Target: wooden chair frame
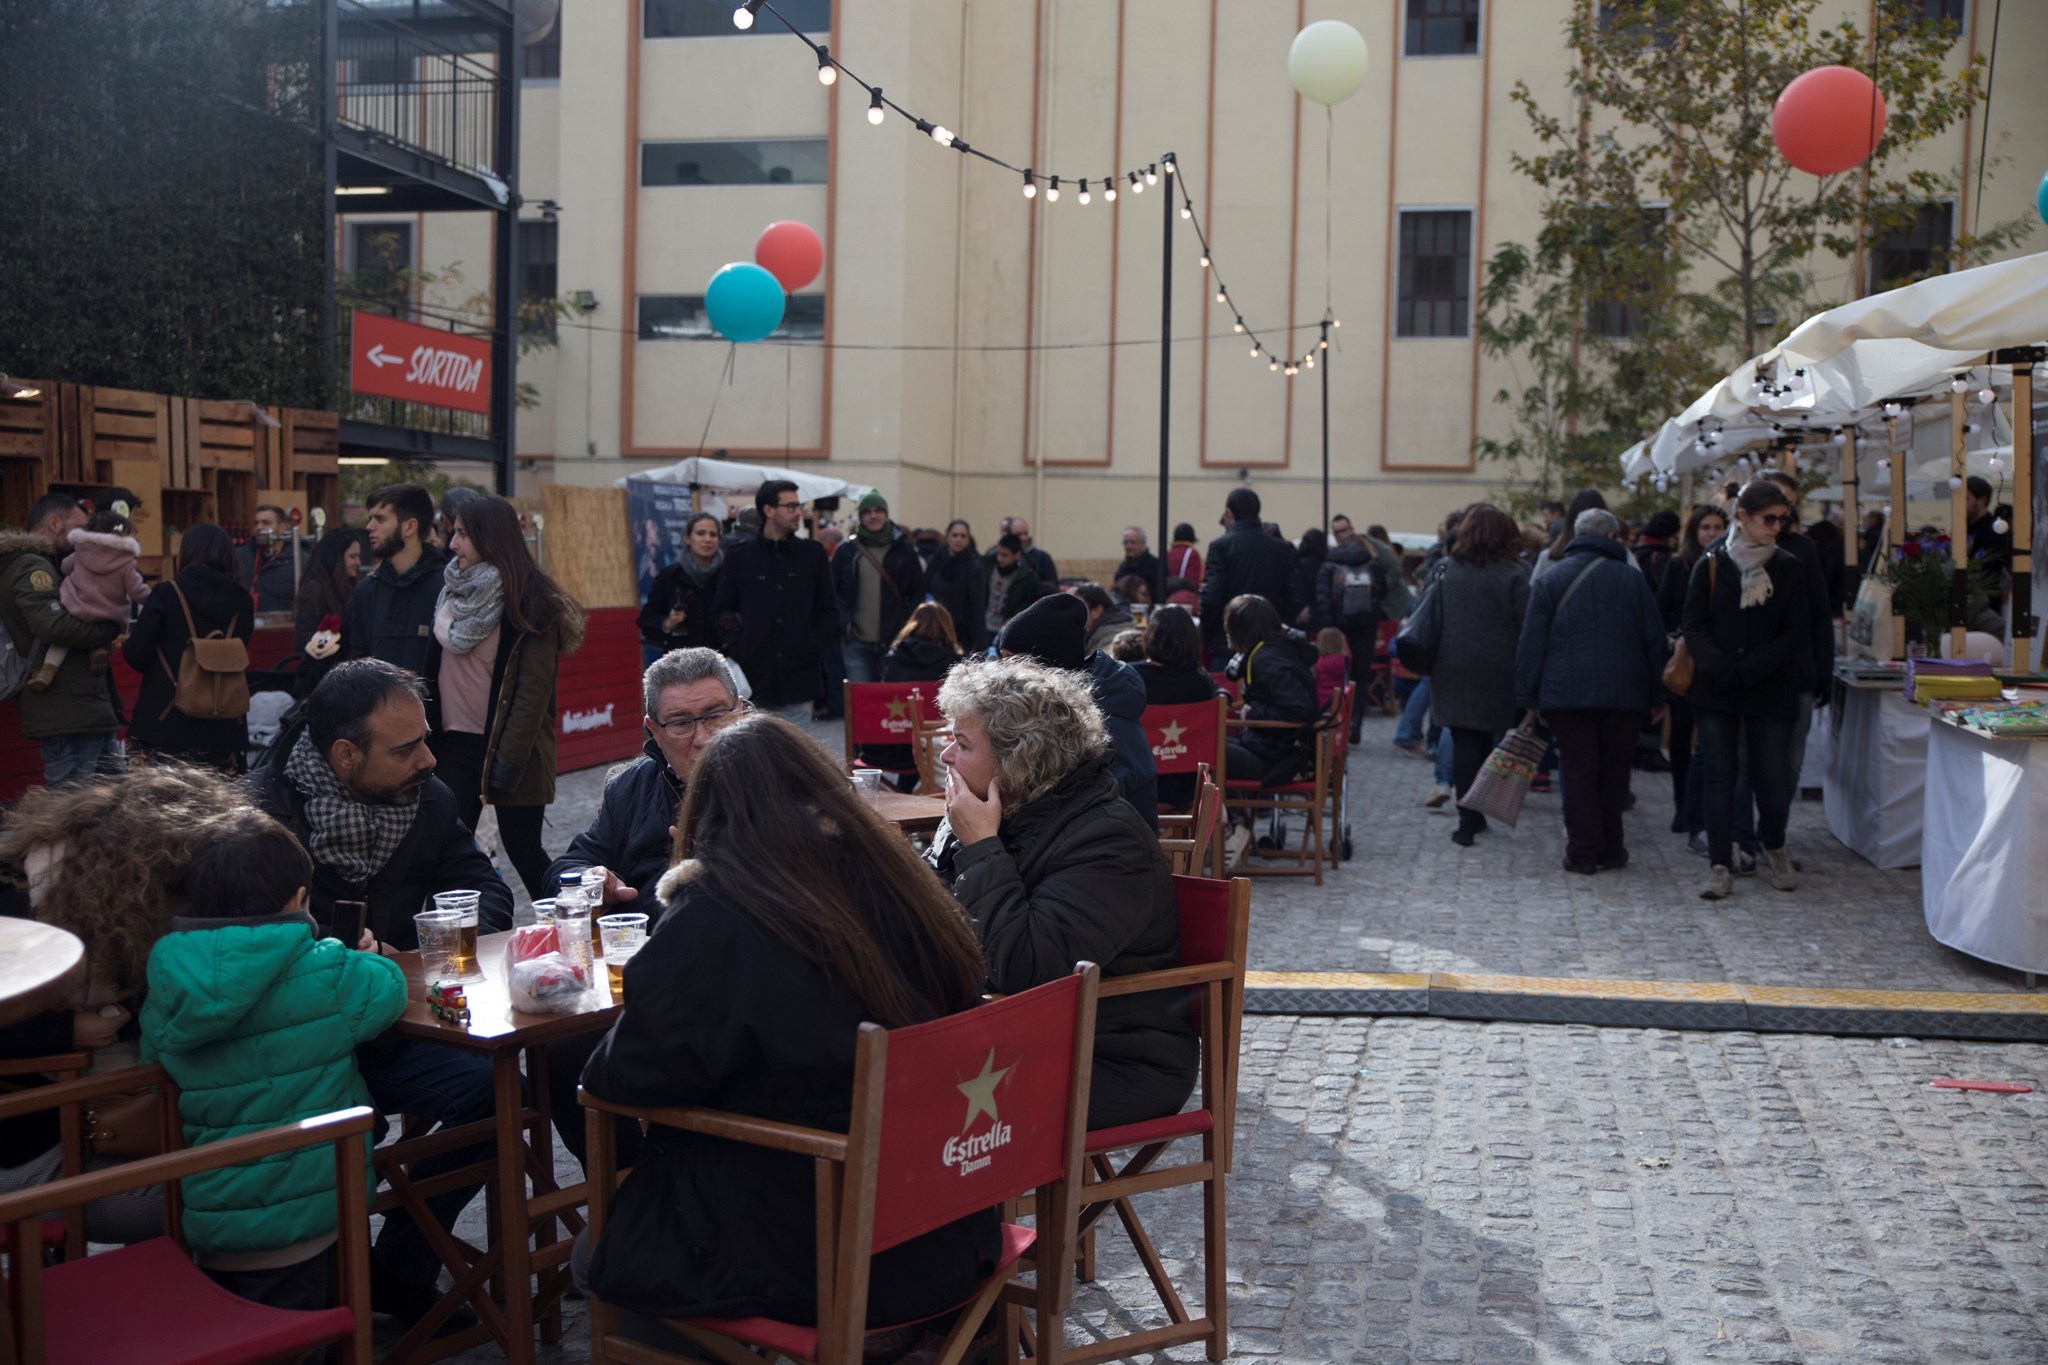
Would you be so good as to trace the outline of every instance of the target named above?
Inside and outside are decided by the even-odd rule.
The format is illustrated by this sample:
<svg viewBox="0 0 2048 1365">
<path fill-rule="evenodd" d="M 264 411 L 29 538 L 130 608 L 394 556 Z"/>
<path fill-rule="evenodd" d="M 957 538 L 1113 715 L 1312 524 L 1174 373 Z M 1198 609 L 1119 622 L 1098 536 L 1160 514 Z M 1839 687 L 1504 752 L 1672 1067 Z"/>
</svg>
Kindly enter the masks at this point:
<svg viewBox="0 0 2048 1365">
<path fill-rule="evenodd" d="M 852 1119 L 845 1134 L 704 1108 L 639 1108 L 610 1103 L 579 1089 L 579 1100 L 588 1110 L 589 1238 L 601 1235 L 619 1185 L 614 1118 L 623 1117 L 812 1158 L 817 1202 L 818 1349 L 814 1365 L 858 1365 L 862 1358 L 888 1040 L 886 1028 L 864 1023 L 856 1043 Z M 1078 1214 L 1099 968 L 1083 962 L 1075 967 L 1081 981 L 1062 1177 L 1036 1191 L 1036 1207 L 1049 1213 L 1039 1218 L 1033 1253 L 1058 1266 L 1070 1259 Z M 959 1313 L 938 1358 L 938 1365 L 960 1365 L 991 1308 L 1002 1302 L 1000 1340 L 1015 1343 L 1021 1336 L 1021 1309 L 1031 1307 L 1041 1325 L 1061 1323 L 1072 1289 L 1066 1275 L 1040 1275 L 1036 1286 L 1024 1287 L 997 1273 Z M 593 1365 L 676 1365 L 674 1354 L 618 1336 L 617 1309 L 588 1293 Z M 783 1357 L 765 1347 L 758 1349 L 690 1320 L 666 1319 L 663 1324 L 724 1365 L 756 1365 Z M 1046 1360 L 1057 1365 L 1061 1357 L 1056 1347 Z"/>
<path fill-rule="evenodd" d="M 1223 854 L 1220 815 L 1223 793 L 1212 777 L 1207 764 L 1200 764 L 1197 773 L 1197 798 L 1194 810 L 1186 814 L 1166 814 L 1159 817 L 1161 847 L 1167 857 L 1170 871 L 1178 875 L 1206 875 L 1221 879 Z"/>
<path fill-rule="evenodd" d="M 354 1314 L 354 1331 L 338 1343 L 344 1365 L 368 1365 L 372 1359 L 366 1167 L 362 1137 L 370 1132 L 377 1116 L 368 1107 L 357 1107 L 190 1149 L 171 1148 L 159 1155 L 0 1196 L 0 1226 L 10 1226 L 15 1247 L 34 1247 L 42 1218 L 50 1213 L 82 1207 L 107 1196 L 156 1184 L 165 1186 L 165 1235 L 183 1249 L 182 1206 L 178 1181 L 197 1174 L 323 1144 L 335 1145 L 341 1302 Z M 0 1120 L 157 1086 L 169 1116 L 177 1113 L 175 1086 L 160 1066 L 147 1066 L 61 1082 L 0 1099 Z M 0 1343 L 20 1365 L 42 1365 L 45 1346 L 42 1316 L 42 1257 L 16 1255 L 6 1287 L 4 1331 Z M 173 1131 L 179 1126 L 174 1116 L 167 1123 Z"/>
<path fill-rule="evenodd" d="M 91 1052 L 80 1050 L 28 1058 L 0 1059 L 0 1098 L 30 1092 L 8 1083 L 17 1077 L 48 1076 L 54 1084 L 72 1081 L 86 1074 L 91 1064 Z M 55 1105 L 58 1110 L 62 1175 L 68 1178 L 84 1174 L 83 1101 Z M 85 1255 L 83 1205 L 63 1209 L 64 1232 L 60 1250 L 66 1260 Z"/>
<path fill-rule="evenodd" d="M 1289 860 L 1290 866 L 1254 866 L 1248 861 L 1227 870 L 1234 875 L 1261 876 L 1286 875 L 1311 875 L 1320 887 L 1325 856 L 1323 813 L 1329 803 L 1333 755 L 1332 722 L 1327 715 L 1315 723 L 1313 769 L 1305 791 L 1269 790 L 1224 787 L 1226 809 L 1250 813 L 1301 814 L 1306 816 L 1303 845 L 1296 848 L 1259 851 L 1258 857 Z M 1246 730 L 1257 729 L 1298 730 L 1302 727 L 1288 722 L 1234 719 L 1228 722 L 1232 729 Z"/>
</svg>

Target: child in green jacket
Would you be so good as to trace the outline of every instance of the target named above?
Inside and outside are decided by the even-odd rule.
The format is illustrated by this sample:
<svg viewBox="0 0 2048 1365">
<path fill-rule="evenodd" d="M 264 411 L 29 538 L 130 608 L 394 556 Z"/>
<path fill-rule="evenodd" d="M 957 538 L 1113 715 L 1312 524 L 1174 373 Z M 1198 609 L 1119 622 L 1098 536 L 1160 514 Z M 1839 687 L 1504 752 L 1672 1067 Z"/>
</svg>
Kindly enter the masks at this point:
<svg viewBox="0 0 2048 1365">
<path fill-rule="evenodd" d="M 194 1147 L 370 1102 L 353 1050 L 386 1030 L 406 1009 L 405 978 L 395 962 L 319 936 L 306 907 L 313 865 L 285 826 L 251 808 L 228 819 L 193 856 L 183 879 L 190 910 L 150 952 L 147 997 L 140 1017 L 143 1059 L 161 1062 L 179 1087 L 185 1140 Z M 244 1298 L 281 1308 L 316 1309 L 331 1306 L 326 1253 L 336 1238 L 335 1165 L 330 1149 L 315 1146 L 184 1180 L 184 1238 L 210 1277 Z"/>
</svg>

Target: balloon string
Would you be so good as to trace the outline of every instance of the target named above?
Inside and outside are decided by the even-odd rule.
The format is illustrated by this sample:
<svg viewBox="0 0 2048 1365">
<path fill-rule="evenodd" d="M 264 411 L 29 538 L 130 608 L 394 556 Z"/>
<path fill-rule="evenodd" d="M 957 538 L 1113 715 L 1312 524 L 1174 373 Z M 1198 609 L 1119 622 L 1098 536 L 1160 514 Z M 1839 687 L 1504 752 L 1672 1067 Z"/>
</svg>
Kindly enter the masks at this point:
<svg viewBox="0 0 2048 1365">
<path fill-rule="evenodd" d="M 1326 104 L 1325 180 L 1325 321 L 1332 315 L 1332 288 L 1331 271 L 1332 249 L 1332 208 L 1334 196 L 1334 188 L 1332 176 L 1334 129 L 1334 107 Z"/>
<path fill-rule="evenodd" d="M 1977 178 L 1976 195 L 1973 201 L 1975 223 L 1981 223 L 1983 189 L 1988 151 L 1988 138 L 1991 126 L 1992 97 L 1994 84 L 2000 20 L 2002 16 L 2002 0 L 1997 0 L 1991 37 L 1983 113 L 1983 125 L 1980 137 L 1979 168 Z"/>
<path fill-rule="evenodd" d="M 725 361 L 719 383 L 714 388 L 713 396 L 700 437 L 697 455 L 703 456 L 708 434 L 723 388 L 733 383 L 736 367 L 737 343 L 729 343 L 728 354 Z"/>
<path fill-rule="evenodd" d="M 785 462 L 789 459 L 791 444 L 791 410 L 790 397 L 792 389 L 793 350 L 785 347 Z"/>
</svg>

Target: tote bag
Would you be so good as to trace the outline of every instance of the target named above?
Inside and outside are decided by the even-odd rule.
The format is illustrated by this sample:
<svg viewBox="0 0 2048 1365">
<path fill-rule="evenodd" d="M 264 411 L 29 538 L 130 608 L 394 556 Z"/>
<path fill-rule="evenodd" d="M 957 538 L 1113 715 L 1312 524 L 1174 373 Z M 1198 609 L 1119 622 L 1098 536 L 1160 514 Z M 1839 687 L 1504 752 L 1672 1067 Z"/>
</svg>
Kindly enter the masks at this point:
<svg viewBox="0 0 2048 1365">
<path fill-rule="evenodd" d="M 1894 633 L 1897 621 L 1893 614 L 1893 588 L 1876 573 L 1885 552 L 1881 546 L 1861 579 L 1847 626 L 1847 636 L 1850 652 L 1857 657 L 1874 660 L 1889 660 L 1894 657 L 1896 644 Z"/>
<path fill-rule="evenodd" d="M 1460 807 L 1502 821 L 1510 827 L 1515 826 L 1537 769 L 1547 748 L 1546 742 L 1538 736 L 1533 715 L 1506 736 L 1487 758 L 1469 790 L 1456 802 Z"/>
<path fill-rule="evenodd" d="M 1441 645 L 1442 619 L 1441 585 L 1444 570 L 1441 564 L 1392 641 L 1397 658 L 1403 667 L 1419 676 L 1427 676 L 1433 670 Z"/>
</svg>

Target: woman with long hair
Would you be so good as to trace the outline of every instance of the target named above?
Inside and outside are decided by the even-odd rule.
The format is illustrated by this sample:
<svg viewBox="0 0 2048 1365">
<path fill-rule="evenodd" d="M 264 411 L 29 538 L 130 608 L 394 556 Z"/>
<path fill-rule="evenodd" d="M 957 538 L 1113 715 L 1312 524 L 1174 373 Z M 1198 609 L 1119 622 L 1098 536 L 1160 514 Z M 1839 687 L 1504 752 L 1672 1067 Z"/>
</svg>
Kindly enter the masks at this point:
<svg viewBox="0 0 2048 1365">
<path fill-rule="evenodd" d="M 152 589 L 122 648 L 123 658 L 143 677 L 127 735 L 136 755 L 185 760 L 231 773 L 246 767 L 248 736 L 246 717 L 194 717 L 175 707 L 178 674 L 188 641 L 218 632 L 247 642 L 253 632 L 254 608 L 248 588 L 238 581 L 233 545 L 223 528 L 204 522 L 186 529 L 179 538 L 176 575 Z"/>
<path fill-rule="evenodd" d="M 301 657 L 295 689 L 300 697 L 308 695 L 334 664 L 347 656 L 341 630 L 362 569 L 364 553 L 361 532 L 340 527 L 324 533 L 313 548 L 295 602 L 294 643 L 303 652 L 315 634 L 325 628 L 333 633 L 337 646 L 323 658 Z"/>
<path fill-rule="evenodd" d="M 583 610 L 529 555 L 515 509 L 503 497 L 483 496 L 462 503 L 450 534 L 451 555 L 432 627 L 442 649 L 438 681 L 443 727 L 433 740 L 440 776 L 455 795 L 463 822 L 473 829 L 486 801 L 496 809 L 502 845 L 531 896 L 544 896 L 549 859 L 541 844 L 543 813 L 554 798 L 557 667 L 560 659 L 581 646 L 584 630 Z"/>
<path fill-rule="evenodd" d="M 892 1027 L 925 1022 L 976 1006 L 986 977 L 973 925 L 900 834 L 854 794 L 844 775 L 810 739 L 776 716 L 754 712 L 721 733 L 700 751 L 677 822 L 675 864 L 658 885 L 665 912 L 623 973 L 629 1004 L 583 1070 L 583 1087 L 602 1099 L 633 1106 L 700 1106 L 833 1131 L 847 1130 L 857 1028 L 866 1021 Z M 654 1124 L 579 1278 L 625 1313 L 628 1336 L 660 1335 L 650 1318 L 763 1315 L 800 1322 L 817 1320 L 815 1181 L 810 1159 L 675 1130 Z M 875 1327 L 925 1318 L 964 1300 L 993 1261 L 999 1227 L 993 1209 L 950 1223 L 874 1258 L 869 1278 L 868 1323 Z"/>
<path fill-rule="evenodd" d="M 698 512 L 686 524 L 681 557 L 655 577 L 637 621 L 643 646 L 658 653 L 686 647 L 718 648 L 717 614 L 712 610 L 724 561 L 719 520 L 707 512 Z"/>
<path fill-rule="evenodd" d="M 1692 508 L 1679 544 L 1674 549 L 1658 587 L 1659 608 L 1667 635 L 1676 636 L 1681 628 L 1684 602 L 1692 570 L 1702 556 L 1726 534 L 1727 518 L 1720 508 L 1709 501 Z M 1693 773 L 1694 717 L 1690 698 L 1671 693 L 1668 700 L 1669 750 L 1674 806 L 1671 832 L 1691 834 L 1704 830 L 1703 797 L 1700 780 L 1704 773 Z"/>
<path fill-rule="evenodd" d="M 1434 717 L 1449 733 L 1452 746 L 1452 789 L 1455 797 L 1467 793 L 1500 734 L 1516 725 L 1519 713 L 1515 695 L 1514 662 L 1522 622 L 1529 600 L 1529 573 L 1520 560 L 1520 532 L 1511 517 L 1483 502 L 1466 510 L 1434 591 L 1441 594 L 1441 636 L 1436 663 L 1430 674 Z M 1488 827 L 1483 814 L 1460 807 L 1452 841 L 1467 847 Z"/>
<path fill-rule="evenodd" d="M 1734 523 L 1723 542 L 1693 565 L 1682 620 L 1683 635 L 1696 667 L 1690 695 L 1705 773 L 1705 817 L 1711 871 L 1701 897 L 1718 900 L 1732 894 L 1733 848 L 1738 769 L 1744 760 L 1758 815 L 1758 834 L 1775 889 L 1796 890 L 1796 877 L 1785 842 L 1796 773 L 1790 764 L 1794 726 L 1807 723 L 1800 698 L 1816 688 L 1807 567 L 1776 542 L 1794 516 L 1787 491 L 1765 478 L 1744 485 L 1735 502 Z"/>
<path fill-rule="evenodd" d="M 1151 612 L 1143 632 L 1144 658 L 1133 666 L 1145 688 L 1147 706 L 1187 704 L 1213 700 L 1220 689 L 1204 665 L 1200 629 L 1185 607 L 1165 604 Z M 1191 805 L 1195 795 L 1195 777 L 1190 774 L 1161 774 L 1158 778 L 1159 805 L 1183 809 Z"/>
<path fill-rule="evenodd" d="M 897 634 L 883 660 L 882 683 L 922 682 L 938 684 L 962 657 L 948 609 L 935 602 L 919 602 Z M 910 745 L 861 746 L 856 752 L 863 763 L 900 775 L 896 784 L 907 792 L 917 787 L 916 758 Z M 923 689 L 924 715 L 936 718 L 937 685 Z"/>
<path fill-rule="evenodd" d="M 931 599 L 946 608 L 955 626 L 957 642 L 964 652 L 980 653 L 989 644 L 986 623 L 988 590 L 987 570 L 967 521 L 956 519 L 948 524 L 942 549 L 930 565 L 926 589 Z"/>
</svg>

